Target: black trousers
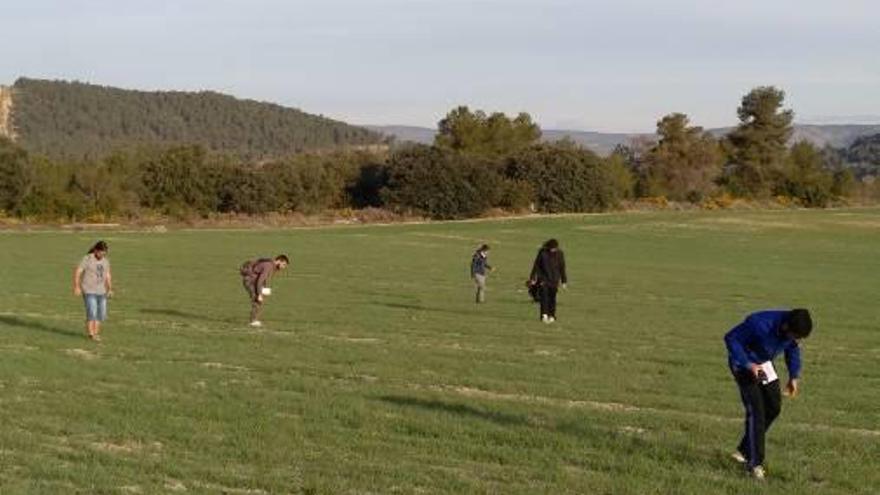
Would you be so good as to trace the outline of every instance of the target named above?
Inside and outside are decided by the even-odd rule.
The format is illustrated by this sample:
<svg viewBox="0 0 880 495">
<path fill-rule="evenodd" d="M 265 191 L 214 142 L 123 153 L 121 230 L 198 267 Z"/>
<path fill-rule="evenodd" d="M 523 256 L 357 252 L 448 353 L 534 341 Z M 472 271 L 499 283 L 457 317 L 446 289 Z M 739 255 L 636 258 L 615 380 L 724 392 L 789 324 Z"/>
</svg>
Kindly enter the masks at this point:
<svg viewBox="0 0 880 495">
<path fill-rule="evenodd" d="M 540 309 L 541 315 L 547 315 L 554 318 L 556 317 L 556 311 L 558 287 L 555 286 L 541 285 L 539 290 L 540 302 Z"/>
<path fill-rule="evenodd" d="M 739 452 L 747 459 L 747 467 L 763 466 L 765 455 L 765 436 L 770 427 L 781 411 L 781 393 L 779 380 L 763 385 L 748 372 L 737 372 L 734 376 L 737 383 L 745 410 L 745 430 L 738 448 Z"/>
</svg>

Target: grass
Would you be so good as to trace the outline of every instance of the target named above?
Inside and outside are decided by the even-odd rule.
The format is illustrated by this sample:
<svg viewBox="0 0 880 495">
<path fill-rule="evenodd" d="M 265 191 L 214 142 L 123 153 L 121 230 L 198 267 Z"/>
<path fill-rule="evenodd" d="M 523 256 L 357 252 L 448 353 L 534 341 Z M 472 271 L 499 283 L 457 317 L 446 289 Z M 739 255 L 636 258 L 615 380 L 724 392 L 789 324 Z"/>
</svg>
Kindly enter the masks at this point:
<svg viewBox="0 0 880 495">
<path fill-rule="evenodd" d="M 880 318 L 877 311 L 880 234 L 879 210 L 841 211 L 709 212 L 604 215 L 464 223 L 274 231 L 178 231 L 166 233 L 0 233 L 0 463 L 0 493 L 491 493 L 732 493 L 877 493 L 880 452 Z M 727 369 L 722 334 L 751 310 L 802 305 L 813 309 L 818 328 L 804 349 L 803 396 L 786 402 L 768 440 L 769 482 L 759 486 L 727 459 L 741 432 L 741 405 Z M 109 241 L 117 290 L 101 345 L 83 339 L 81 301 L 70 294 L 73 265 L 98 236 Z M 569 263 L 570 288 L 560 295 L 559 323 L 542 326 L 522 286 L 537 246 L 548 237 L 559 237 Z M 244 258 L 281 252 L 292 254 L 293 268 L 275 279 L 262 330 L 245 327 L 248 305 L 236 272 Z M 492 245 L 489 303 L 475 306 L 467 271 L 471 251 L 484 241 Z"/>
</svg>

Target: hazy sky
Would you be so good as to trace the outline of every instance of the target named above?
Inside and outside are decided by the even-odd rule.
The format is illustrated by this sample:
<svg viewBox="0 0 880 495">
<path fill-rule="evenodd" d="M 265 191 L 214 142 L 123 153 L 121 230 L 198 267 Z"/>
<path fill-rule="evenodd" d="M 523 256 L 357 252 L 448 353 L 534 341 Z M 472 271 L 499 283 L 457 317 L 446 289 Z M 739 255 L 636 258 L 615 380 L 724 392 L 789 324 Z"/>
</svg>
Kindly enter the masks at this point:
<svg viewBox="0 0 880 495">
<path fill-rule="evenodd" d="M 406 124 L 432 126 L 455 104 L 509 112 L 528 111 L 546 128 L 622 131 L 650 131 L 660 116 L 673 111 L 687 112 L 695 123 L 709 127 L 733 124 L 739 98 L 754 85 L 773 84 L 783 88 L 800 121 L 880 121 L 880 0 L 323 0 L 319 1 L 281 0 L 11 0 L 0 3 L 0 82 L 10 83 L 19 76 L 71 79 L 138 89 L 213 89 L 243 97 L 272 101 L 360 124 Z"/>
</svg>

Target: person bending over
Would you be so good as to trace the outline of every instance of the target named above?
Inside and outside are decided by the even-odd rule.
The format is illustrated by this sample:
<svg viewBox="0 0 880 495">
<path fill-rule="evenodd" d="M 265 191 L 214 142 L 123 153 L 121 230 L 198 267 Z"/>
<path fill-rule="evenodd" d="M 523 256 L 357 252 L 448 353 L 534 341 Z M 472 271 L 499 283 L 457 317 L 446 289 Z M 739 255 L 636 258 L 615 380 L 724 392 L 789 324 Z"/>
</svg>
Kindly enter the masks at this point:
<svg viewBox="0 0 880 495">
<path fill-rule="evenodd" d="M 765 435 L 781 410 L 781 393 L 779 381 L 773 363 L 774 358 L 783 352 L 788 373 L 788 379 L 785 387 L 786 395 L 794 398 L 799 392 L 799 379 L 801 371 L 801 355 L 799 342 L 809 336 L 813 327 L 811 316 L 807 309 L 769 310 L 752 313 L 741 323 L 729 331 L 724 337 L 728 353 L 728 364 L 738 388 L 745 411 L 745 424 L 743 436 L 733 458 L 744 464 L 749 474 L 760 480 L 765 478 Z"/>
<path fill-rule="evenodd" d="M 273 275 L 277 272 L 285 269 L 289 264 L 289 259 L 286 255 L 282 254 L 277 256 L 273 259 L 265 258 L 247 261 L 241 266 L 240 270 L 243 286 L 249 296 L 251 303 L 250 326 L 254 327 L 258 327 L 262 326 L 260 318 L 266 296 L 270 295 L 272 290 L 268 288 L 268 283 Z"/>
</svg>

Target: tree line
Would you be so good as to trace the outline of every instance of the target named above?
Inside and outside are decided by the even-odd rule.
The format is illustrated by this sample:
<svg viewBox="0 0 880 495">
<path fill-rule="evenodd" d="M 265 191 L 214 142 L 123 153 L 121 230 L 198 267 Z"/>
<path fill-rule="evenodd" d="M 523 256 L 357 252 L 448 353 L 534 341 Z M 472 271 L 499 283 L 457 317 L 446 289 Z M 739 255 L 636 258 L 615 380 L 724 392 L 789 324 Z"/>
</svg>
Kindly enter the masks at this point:
<svg viewBox="0 0 880 495">
<path fill-rule="evenodd" d="M 872 180 L 880 171 L 880 153 L 868 151 L 867 143 L 876 141 L 880 136 L 860 138 L 847 151 L 828 147 L 821 149 L 806 140 L 787 146 L 793 130 L 793 112 L 783 108 L 784 92 L 774 87 L 758 87 L 744 96 L 738 109 L 739 123 L 727 136 L 716 138 L 698 126 L 691 125 L 687 115 L 676 113 L 663 117 L 657 124 L 658 140 L 637 142 L 619 147 L 614 151 L 634 174 L 636 196 L 661 196 L 672 200 L 698 202 L 724 194 L 734 197 L 754 199 L 785 198 L 803 206 L 823 207 L 834 201 L 849 198 L 856 195 L 877 197 L 877 190 Z"/>
<path fill-rule="evenodd" d="M 658 198 L 713 206 L 735 197 L 754 199 L 784 198 L 786 202 L 817 208 L 858 195 L 880 200 L 880 184 L 869 181 L 880 167 L 880 136 L 862 138 L 847 150 L 819 149 L 806 141 L 786 146 L 792 131 L 792 112 L 783 108 L 784 92 L 772 87 L 759 87 L 745 95 L 739 108 L 739 125 L 725 137 L 715 138 L 678 112 L 662 117 L 657 124 L 657 140 L 640 140 L 618 148 L 605 158 L 568 140 L 541 142 L 541 130 L 525 112 L 514 117 L 456 107 L 440 122 L 434 145 L 403 145 L 387 151 L 343 150 L 292 154 L 283 159 L 256 161 L 190 144 L 158 148 L 130 148 L 93 159 L 58 159 L 30 153 L 9 140 L 0 140 L 0 210 L 7 216 L 51 220 L 79 220 L 97 218 L 136 218 L 148 212 L 177 217 L 218 213 L 265 214 L 270 212 L 311 214 L 333 209 L 374 207 L 444 219 L 475 217 L 495 208 L 511 211 L 566 212 L 603 211 L 618 207 L 623 201 Z"/>
</svg>

